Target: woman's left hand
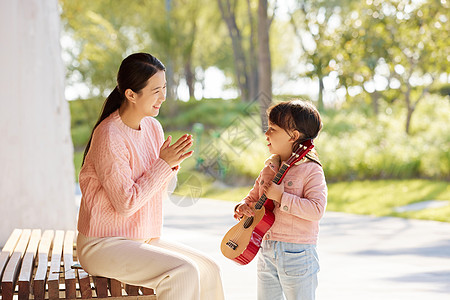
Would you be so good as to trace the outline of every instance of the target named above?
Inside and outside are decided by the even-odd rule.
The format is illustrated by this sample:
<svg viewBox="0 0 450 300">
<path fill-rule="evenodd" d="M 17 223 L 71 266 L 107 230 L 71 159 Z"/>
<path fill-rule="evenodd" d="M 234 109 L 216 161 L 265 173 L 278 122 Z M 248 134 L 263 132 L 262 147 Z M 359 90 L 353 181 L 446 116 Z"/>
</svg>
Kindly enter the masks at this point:
<svg viewBox="0 0 450 300">
<path fill-rule="evenodd" d="M 284 191 L 284 184 L 277 185 L 271 181 L 267 182 L 269 183 L 264 184 L 264 185 L 263 189 L 265 194 L 267 197 L 268 198 L 275 201 L 279 203 L 281 202 L 282 195 Z"/>
</svg>

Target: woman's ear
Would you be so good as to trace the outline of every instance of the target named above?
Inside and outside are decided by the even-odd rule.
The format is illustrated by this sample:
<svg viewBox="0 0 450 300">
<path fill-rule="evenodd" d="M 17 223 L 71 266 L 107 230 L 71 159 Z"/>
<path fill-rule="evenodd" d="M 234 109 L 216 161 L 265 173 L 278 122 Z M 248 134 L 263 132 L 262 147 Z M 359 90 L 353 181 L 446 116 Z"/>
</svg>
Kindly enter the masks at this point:
<svg viewBox="0 0 450 300">
<path fill-rule="evenodd" d="M 128 101 L 132 102 L 133 103 L 137 102 L 136 101 L 136 93 L 130 89 L 126 89 L 124 94 Z"/>
</svg>

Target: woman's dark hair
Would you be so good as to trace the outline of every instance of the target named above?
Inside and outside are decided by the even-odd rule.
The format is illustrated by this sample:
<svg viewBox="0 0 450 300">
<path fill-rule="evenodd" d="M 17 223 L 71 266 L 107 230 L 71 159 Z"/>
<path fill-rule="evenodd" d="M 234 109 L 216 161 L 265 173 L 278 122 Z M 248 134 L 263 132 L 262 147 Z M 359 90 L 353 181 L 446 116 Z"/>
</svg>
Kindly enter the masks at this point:
<svg viewBox="0 0 450 300">
<path fill-rule="evenodd" d="M 268 109 L 268 117 L 269 121 L 283 129 L 289 134 L 294 130 L 298 130 L 301 134 L 299 138 L 294 142 L 293 149 L 295 152 L 300 143 L 308 139 L 315 139 L 319 133 L 322 127 L 322 123 L 320 115 L 318 111 L 311 103 L 299 100 L 292 101 L 288 101 L 279 103 L 273 106 Z"/>
<path fill-rule="evenodd" d="M 165 71 L 165 66 L 155 57 L 147 53 L 134 53 L 125 58 L 120 65 L 117 77 L 117 85 L 111 93 L 106 99 L 103 105 L 102 111 L 98 120 L 93 129 L 88 143 L 85 149 L 82 164 L 83 165 L 91 143 L 94 131 L 98 125 L 112 113 L 118 109 L 125 100 L 125 90 L 130 89 L 136 93 L 138 93 L 147 85 L 147 81 L 155 74 L 159 71 Z"/>
</svg>

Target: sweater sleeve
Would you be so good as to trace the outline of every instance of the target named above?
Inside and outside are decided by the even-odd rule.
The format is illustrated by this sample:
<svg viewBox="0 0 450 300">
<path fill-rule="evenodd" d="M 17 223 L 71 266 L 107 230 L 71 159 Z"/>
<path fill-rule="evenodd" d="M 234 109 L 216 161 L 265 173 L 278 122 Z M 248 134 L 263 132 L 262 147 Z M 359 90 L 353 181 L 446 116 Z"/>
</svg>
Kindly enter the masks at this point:
<svg viewBox="0 0 450 300">
<path fill-rule="evenodd" d="M 165 186 L 172 177 L 174 173 L 167 163 L 158 157 L 143 174 L 138 178 L 133 181 L 130 163 L 130 159 L 140 159 L 132 156 L 131 152 L 127 147 L 126 141 L 118 134 L 109 133 L 97 138 L 94 134 L 92 145 L 92 159 L 97 176 L 101 185 L 105 191 L 113 207 L 120 215 L 127 216 L 131 216 L 152 199 L 155 194 L 160 192 L 162 187 Z"/>
<path fill-rule="evenodd" d="M 284 192 L 281 199 L 281 209 L 286 212 L 306 220 L 313 221 L 317 221 L 321 219 L 325 211 L 327 200 L 327 188 L 323 170 L 318 164 L 311 163 L 309 169 L 309 174 L 305 177 L 302 197 L 290 193 Z"/>
</svg>

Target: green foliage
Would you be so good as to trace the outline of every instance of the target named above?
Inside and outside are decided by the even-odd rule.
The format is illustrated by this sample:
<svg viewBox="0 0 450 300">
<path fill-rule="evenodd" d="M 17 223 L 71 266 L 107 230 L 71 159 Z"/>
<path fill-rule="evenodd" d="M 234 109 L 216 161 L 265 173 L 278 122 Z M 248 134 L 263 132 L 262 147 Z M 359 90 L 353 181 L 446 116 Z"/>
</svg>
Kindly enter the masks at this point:
<svg viewBox="0 0 450 300">
<path fill-rule="evenodd" d="M 332 183 L 328 185 L 329 191 L 327 210 L 378 216 L 391 216 L 432 220 L 450 222 L 450 205 L 438 209 L 434 208 L 430 208 L 418 211 L 396 212 L 394 208 L 423 201 L 434 200 L 450 200 L 450 187 L 447 182 L 441 181 L 417 180 L 388 180 L 366 181 Z"/>
<path fill-rule="evenodd" d="M 401 128 L 404 121 L 402 107 L 398 104 L 392 112 L 391 107 L 385 107 L 385 112 L 376 117 L 367 115 L 353 108 L 323 114 L 324 128 L 316 143 L 327 177 L 329 181 L 393 178 L 433 178 L 450 179 L 449 167 L 450 165 L 449 154 L 450 135 L 449 137 L 450 124 L 446 121 L 450 112 L 450 106 L 447 100 L 439 97 L 429 97 L 417 114 L 417 120 L 411 135 L 407 135 Z"/>
<path fill-rule="evenodd" d="M 78 183 L 78 178 L 81 167 L 84 151 L 80 151 L 82 150 L 78 151 L 75 151 L 74 154 L 74 158 L 75 176 L 76 180 Z"/>
<path fill-rule="evenodd" d="M 170 116 L 167 110 L 163 110 L 158 118 L 166 130 L 171 130 L 181 128 L 191 129 L 194 123 L 200 122 L 208 129 L 224 128 L 234 120 L 238 116 L 246 113 L 250 104 L 237 100 L 207 99 L 203 99 L 200 101 L 192 99 L 187 102 L 177 101 L 177 107 L 178 113 L 175 118 Z M 255 108 L 251 108 L 252 112 Z"/>
<path fill-rule="evenodd" d="M 100 114 L 101 109 L 103 104 L 103 100 L 98 98 L 95 98 L 87 100 L 77 100 L 69 101 L 69 103 L 71 114 L 71 127 L 72 139 L 75 149 L 84 148 L 88 141 L 93 128 Z"/>
</svg>

